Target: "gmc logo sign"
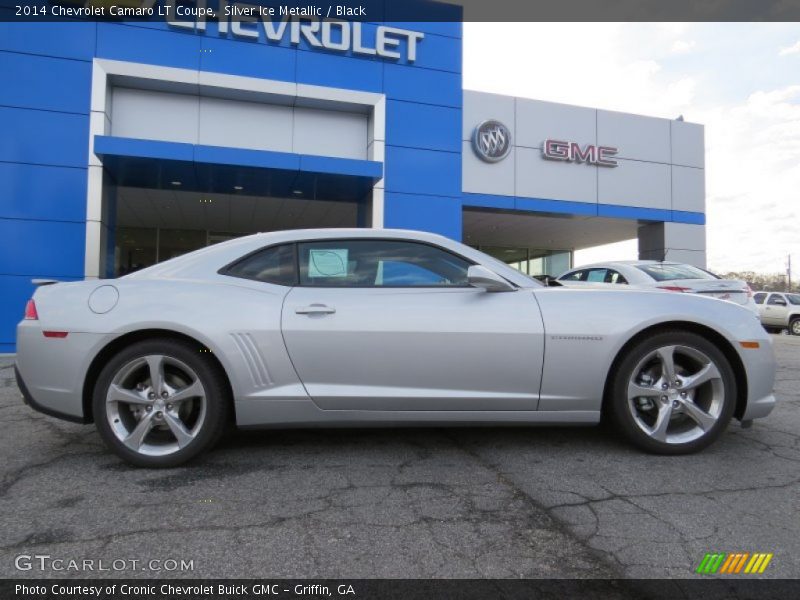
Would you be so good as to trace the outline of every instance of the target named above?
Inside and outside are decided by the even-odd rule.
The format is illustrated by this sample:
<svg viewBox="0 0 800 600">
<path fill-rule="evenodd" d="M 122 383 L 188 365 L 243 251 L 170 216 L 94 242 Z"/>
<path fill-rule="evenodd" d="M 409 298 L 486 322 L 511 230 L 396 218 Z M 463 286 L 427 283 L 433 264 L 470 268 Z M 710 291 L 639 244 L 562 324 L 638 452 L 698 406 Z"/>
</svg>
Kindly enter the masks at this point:
<svg viewBox="0 0 800 600">
<path fill-rule="evenodd" d="M 615 167 L 619 165 L 612 157 L 618 153 L 618 149 L 614 147 L 587 145 L 582 149 L 578 143 L 558 140 L 546 139 L 543 144 L 543 157 L 550 160 L 554 160 L 592 164 L 599 166 L 610 167 Z"/>
</svg>

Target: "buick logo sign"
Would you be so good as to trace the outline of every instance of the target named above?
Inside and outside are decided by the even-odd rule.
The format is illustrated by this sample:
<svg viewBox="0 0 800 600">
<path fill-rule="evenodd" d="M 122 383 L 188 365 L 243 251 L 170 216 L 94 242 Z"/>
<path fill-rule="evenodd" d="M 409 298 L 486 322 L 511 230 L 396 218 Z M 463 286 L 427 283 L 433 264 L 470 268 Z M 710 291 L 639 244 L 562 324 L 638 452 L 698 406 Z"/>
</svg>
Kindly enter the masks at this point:
<svg viewBox="0 0 800 600">
<path fill-rule="evenodd" d="M 509 129 L 501 122 L 494 120 L 487 120 L 478 125 L 474 131 L 472 140 L 473 150 L 479 158 L 487 162 L 497 162 L 502 160 L 510 153 L 511 147 L 511 134 Z"/>
</svg>

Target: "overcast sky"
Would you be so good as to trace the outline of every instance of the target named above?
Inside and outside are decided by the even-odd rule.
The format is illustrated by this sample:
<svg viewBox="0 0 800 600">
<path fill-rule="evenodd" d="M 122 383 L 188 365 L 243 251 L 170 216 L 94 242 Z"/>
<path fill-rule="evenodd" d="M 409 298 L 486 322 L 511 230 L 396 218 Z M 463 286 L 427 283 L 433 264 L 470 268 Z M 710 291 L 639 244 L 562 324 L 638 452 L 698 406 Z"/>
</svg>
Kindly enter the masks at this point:
<svg viewBox="0 0 800 600">
<path fill-rule="evenodd" d="M 683 114 L 686 120 L 705 124 L 708 267 L 714 271 L 753 270 L 764 272 L 784 272 L 787 254 L 793 253 L 794 273 L 800 273 L 800 24 L 681 24 L 677 23 L 641 24 L 465 23 L 464 28 L 464 88 L 670 118 Z M 636 258 L 636 242 L 626 242 L 576 254 L 576 264 L 612 258 Z"/>
</svg>

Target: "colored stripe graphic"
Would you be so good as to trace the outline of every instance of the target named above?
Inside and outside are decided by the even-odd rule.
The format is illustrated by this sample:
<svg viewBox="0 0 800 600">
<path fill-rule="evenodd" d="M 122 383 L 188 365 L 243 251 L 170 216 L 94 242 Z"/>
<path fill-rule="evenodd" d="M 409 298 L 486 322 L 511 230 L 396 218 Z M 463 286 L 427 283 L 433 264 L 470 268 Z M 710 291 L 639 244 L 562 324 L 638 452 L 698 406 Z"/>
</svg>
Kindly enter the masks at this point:
<svg viewBox="0 0 800 600">
<path fill-rule="evenodd" d="M 774 555 L 773 553 L 755 553 L 751 554 L 746 552 L 744 553 L 706 553 L 697 568 L 695 573 L 702 574 L 739 574 L 743 572 L 745 574 L 760 574 L 764 572 L 771 561 Z"/>
</svg>

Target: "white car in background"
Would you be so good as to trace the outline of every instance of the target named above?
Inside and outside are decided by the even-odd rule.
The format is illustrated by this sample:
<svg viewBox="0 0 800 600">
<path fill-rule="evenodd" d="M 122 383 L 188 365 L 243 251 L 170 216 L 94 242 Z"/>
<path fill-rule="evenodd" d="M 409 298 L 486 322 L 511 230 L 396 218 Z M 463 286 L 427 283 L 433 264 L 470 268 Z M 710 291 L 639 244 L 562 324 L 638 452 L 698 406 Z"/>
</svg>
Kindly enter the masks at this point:
<svg viewBox="0 0 800 600">
<path fill-rule="evenodd" d="M 753 298 L 753 292 L 745 281 L 723 279 L 712 273 L 698 267 L 682 263 L 650 260 L 617 261 L 591 264 L 569 270 L 556 278 L 559 284 L 569 287 L 589 287 L 596 288 L 624 286 L 641 289 L 654 288 L 668 291 L 699 294 L 739 304 L 758 314 L 758 308 Z"/>
<path fill-rule="evenodd" d="M 794 293 L 766 292 L 759 292 L 754 295 L 754 300 L 757 306 L 762 325 L 768 330 L 779 330 L 788 329 L 790 334 L 800 336 L 800 294 Z"/>
</svg>

